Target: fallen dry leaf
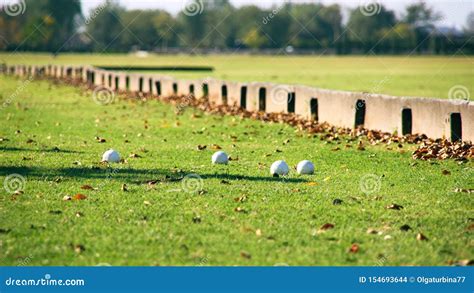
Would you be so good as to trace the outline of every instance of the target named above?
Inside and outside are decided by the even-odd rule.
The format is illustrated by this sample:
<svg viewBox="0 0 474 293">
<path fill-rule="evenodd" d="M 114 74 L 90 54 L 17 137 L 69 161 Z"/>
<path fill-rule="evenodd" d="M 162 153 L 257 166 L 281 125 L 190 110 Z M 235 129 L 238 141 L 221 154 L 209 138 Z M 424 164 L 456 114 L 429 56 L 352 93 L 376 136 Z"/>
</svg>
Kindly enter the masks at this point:
<svg viewBox="0 0 474 293">
<path fill-rule="evenodd" d="M 470 189 L 456 188 L 454 191 L 454 192 L 459 193 L 474 193 L 474 189 Z"/>
<path fill-rule="evenodd" d="M 424 234 L 420 233 L 419 232 L 416 236 L 416 239 L 420 241 L 427 241 L 428 239 Z"/>
<path fill-rule="evenodd" d="M 208 147 L 205 145 L 197 145 L 197 150 L 202 151 L 200 150 L 204 150 Z"/>
<path fill-rule="evenodd" d="M 80 189 L 87 190 L 96 190 L 96 188 L 91 187 L 93 186 L 88 185 L 84 185 L 80 187 L 82 188 Z"/>
<path fill-rule="evenodd" d="M 219 145 L 215 144 L 212 144 L 210 147 L 210 149 L 214 150 L 218 150 L 222 149 Z"/>
<path fill-rule="evenodd" d="M 67 196 L 67 195 L 63 197 L 63 201 L 67 201 L 72 200 L 72 197 L 71 196 Z"/>
<path fill-rule="evenodd" d="M 135 153 L 131 153 L 129 156 L 129 158 L 141 158 L 141 156 Z"/>
<path fill-rule="evenodd" d="M 87 196 L 83 194 L 78 193 L 76 194 L 71 198 L 74 200 L 83 200 L 87 199 Z"/>
<path fill-rule="evenodd" d="M 408 231 L 413 229 L 409 226 L 410 225 L 405 224 L 401 226 L 400 229 L 402 231 Z"/>
<path fill-rule="evenodd" d="M 306 185 L 311 186 L 316 186 L 319 184 L 316 182 L 307 182 Z"/>
<path fill-rule="evenodd" d="M 451 175 L 451 172 L 448 170 L 442 170 L 442 174 L 445 175 Z"/>
<path fill-rule="evenodd" d="M 355 243 L 353 243 L 350 248 L 349 251 L 351 253 L 357 253 L 359 250 L 359 245 Z"/>
<path fill-rule="evenodd" d="M 333 205 L 339 205 L 343 203 L 343 200 L 337 198 L 333 200 Z"/>
<path fill-rule="evenodd" d="M 233 210 L 240 213 L 247 213 L 247 211 L 243 208 L 241 207 L 237 207 Z"/>
<path fill-rule="evenodd" d="M 127 192 L 128 190 L 127 185 L 126 184 L 122 184 L 121 189 L 122 191 Z"/>
<path fill-rule="evenodd" d="M 326 223 L 324 224 L 319 228 L 318 233 L 322 233 L 326 231 L 334 228 L 335 226 L 334 224 L 330 223 Z"/>
<path fill-rule="evenodd" d="M 251 259 L 251 254 L 249 252 L 245 251 L 241 251 L 240 254 L 240 256 L 247 259 Z"/>
<path fill-rule="evenodd" d="M 247 200 L 247 196 L 244 195 L 239 197 L 234 198 L 234 201 L 237 202 L 245 202 Z"/>
<path fill-rule="evenodd" d="M 392 204 L 386 207 L 387 209 L 400 210 L 404 208 L 403 206 L 396 204 Z"/>
</svg>

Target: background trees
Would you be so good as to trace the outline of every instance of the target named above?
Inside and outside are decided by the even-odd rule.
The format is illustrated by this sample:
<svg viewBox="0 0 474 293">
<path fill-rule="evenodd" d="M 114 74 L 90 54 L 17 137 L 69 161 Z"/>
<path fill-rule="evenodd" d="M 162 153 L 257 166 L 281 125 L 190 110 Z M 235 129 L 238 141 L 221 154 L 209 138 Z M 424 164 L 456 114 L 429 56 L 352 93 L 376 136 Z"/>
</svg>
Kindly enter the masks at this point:
<svg viewBox="0 0 474 293">
<path fill-rule="evenodd" d="M 438 54 L 451 53 L 461 50 L 465 54 L 474 53 L 474 13 L 470 14 L 463 30 L 436 27 L 441 15 L 423 2 L 412 4 L 406 7 L 406 11 L 398 19 L 394 12 L 379 4 L 376 11 L 368 16 L 361 7 L 350 10 L 347 23 L 343 23 L 342 10 L 346 9 L 338 5 L 308 4 L 293 4 L 289 3 L 265 9 L 253 5 L 236 8 L 227 0 L 193 1 L 195 11 L 186 7 L 176 15 L 160 10 L 126 10 L 115 1 L 108 0 L 88 13 L 85 19 L 80 0 L 25 0 L 26 12 L 13 17 L 1 10 L 0 15 L 0 50 L 25 50 L 59 52 L 64 51 L 125 52 L 136 49 L 165 51 L 172 50 L 202 50 L 273 49 L 278 52 L 290 46 L 299 51 L 303 50 L 343 54 L 354 53 L 383 53 L 392 54 L 415 53 L 434 53 Z"/>
</svg>

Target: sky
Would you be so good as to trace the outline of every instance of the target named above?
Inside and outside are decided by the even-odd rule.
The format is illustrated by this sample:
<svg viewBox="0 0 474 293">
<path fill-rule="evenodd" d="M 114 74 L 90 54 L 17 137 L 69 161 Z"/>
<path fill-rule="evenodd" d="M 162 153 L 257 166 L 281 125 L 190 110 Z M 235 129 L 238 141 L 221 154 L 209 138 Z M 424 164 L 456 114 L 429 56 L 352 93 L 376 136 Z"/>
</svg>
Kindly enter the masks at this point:
<svg viewBox="0 0 474 293">
<path fill-rule="evenodd" d="M 454 26 L 460 29 L 465 26 L 467 17 L 469 13 L 474 11 L 474 0 L 427 0 L 425 2 L 432 6 L 437 11 L 442 12 L 443 18 L 438 25 L 453 27 Z M 290 0 L 230 0 L 233 5 L 237 7 L 245 5 L 254 4 L 263 7 L 268 8 L 274 5 L 278 6 L 286 2 L 297 3 L 313 3 L 332 4 L 337 3 L 344 7 L 346 11 L 361 4 L 376 2 L 369 0 Z M 173 14 L 178 13 L 186 4 L 188 0 L 116 0 L 123 6 L 129 9 L 163 9 L 168 11 Z M 394 11 L 399 15 L 403 12 L 405 7 L 412 3 L 417 3 L 419 0 L 378 0 L 375 1 Z M 90 10 L 104 2 L 104 0 L 82 0 L 83 8 L 85 15 L 89 14 Z M 344 16 L 347 17 L 347 11 Z"/>
</svg>

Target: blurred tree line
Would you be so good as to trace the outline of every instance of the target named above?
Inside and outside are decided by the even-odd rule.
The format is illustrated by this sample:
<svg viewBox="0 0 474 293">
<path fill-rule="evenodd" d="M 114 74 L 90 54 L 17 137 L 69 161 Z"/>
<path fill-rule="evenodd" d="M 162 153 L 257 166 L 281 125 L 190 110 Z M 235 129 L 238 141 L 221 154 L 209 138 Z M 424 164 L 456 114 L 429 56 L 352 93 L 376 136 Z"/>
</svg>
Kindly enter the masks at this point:
<svg viewBox="0 0 474 293">
<path fill-rule="evenodd" d="M 358 7 L 350 10 L 347 22 L 343 22 L 343 9 L 340 5 L 306 4 L 296 4 L 288 3 L 268 9 L 263 9 L 253 5 L 236 8 L 227 0 L 194 1 L 185 6 L 176 16 L 162 10 L 127 10 L 115 1 L 110 0 L 91 10 L 86 18 L 83 13 L 80 0 L 23 0 L 25 7 L 25 13 L 13 15 L 5 10 L 0 12 L 0 50 L 20 50 L 57 52 L 62 51 L 125 52 L 133 50 L 200 50 L 204 49 L 236 51 L 240 49 L 265 50 L 269 49 L 286 51 L 303 50 L 343 54 L 374 52 L 387 54 L 420 53 L 448 54 L 460 51 L 464 54 L 474 54 L 474 13 L 470 14 L 462 31 L 435 27 L 442 16 L 423 2 L 409 5 L 400 17 L 382 5 L 376 3 L 373 11 L 366 11 L 366 7 Z"/>
</svg>

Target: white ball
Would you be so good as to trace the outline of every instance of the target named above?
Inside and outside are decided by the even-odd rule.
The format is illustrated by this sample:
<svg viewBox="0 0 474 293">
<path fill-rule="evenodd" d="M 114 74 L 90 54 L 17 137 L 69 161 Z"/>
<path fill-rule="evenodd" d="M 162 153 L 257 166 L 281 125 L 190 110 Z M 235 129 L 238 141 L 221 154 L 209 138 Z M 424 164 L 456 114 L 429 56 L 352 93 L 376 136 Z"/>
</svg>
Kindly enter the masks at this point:
<svg viewBox="0 0 474 293">
<path fill-rule="evenodd" d="M 216 151 L 212 156 L 212 163 L 215 164 L 227 164 L 228 162 L 228 157 L 226 153 L 222 151 Z"/>
<path fill-rule="evenodd" d="M 307 160 L 302 160 L 304 161 L 300 161 L 297 165 L 297 173 L 300 174 L 313 174 L 314 172 L 314 166 L 312 162 Z"/>
<path fill-rule="evenodd" d="M 273 175 L 277 174 L 278 175 L 287 175 L 289 172 L 289 168 L 286 162 L 282 160 L 280 160 L 275 162 L 271 165 L 270 172 Z"/>
<path fill-rule="evenodd" d="M 120 162 L 120 156 L 118 152 L 112 149 L 110 149 L 105 152 L 102 157 L 102 161 L 105 161 L 111 163 L 116 163 Z"/>
</svg>

